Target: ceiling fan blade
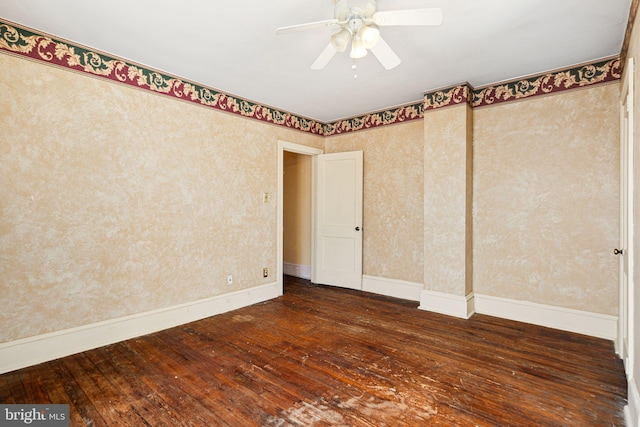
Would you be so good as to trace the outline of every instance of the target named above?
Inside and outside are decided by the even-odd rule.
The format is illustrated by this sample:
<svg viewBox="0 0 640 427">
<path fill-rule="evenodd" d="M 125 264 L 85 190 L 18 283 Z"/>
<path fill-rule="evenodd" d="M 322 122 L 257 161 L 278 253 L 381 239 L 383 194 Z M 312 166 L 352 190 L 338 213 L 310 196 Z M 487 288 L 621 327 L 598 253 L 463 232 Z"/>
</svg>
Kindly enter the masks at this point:
<svg viewBox="0 0 640 427">
<path fill-rule="evenodd" d="M 320 28 L 325 28 L 334 26 L 339 21 L 336 19 L 332 19 L 328 20 L 320 21 L 308 23 L 289 26 L 277 28 L 275 34 L 278 35 L 300 31 L 313 29 Z"/>
<path fill-rule="evenodd" d="M 315 70 L 319 70 L 324 68 L 329 62 L 333 57 L 337 51 L 331 42 L 328 45 L 314 62 L 311 66 L 311 69 Z"/>
<path fill-rule="evenodd" d="M 381 26 L 399 26 L 422 25 L 440 25 L 442 22 L 442 12 L 440 8 L 425 8 L 423 9 L 393 10 L 389 11 L 378 11 L 372 17 L 375 24 Z"/>
<path fill-rule="evenodd" d="M 376 44 L 370 49 L 386 70 L 389 70 L 397 66 L 401 63 L 400 59 L 385 41 L 381 37 Z"/>
</svg>

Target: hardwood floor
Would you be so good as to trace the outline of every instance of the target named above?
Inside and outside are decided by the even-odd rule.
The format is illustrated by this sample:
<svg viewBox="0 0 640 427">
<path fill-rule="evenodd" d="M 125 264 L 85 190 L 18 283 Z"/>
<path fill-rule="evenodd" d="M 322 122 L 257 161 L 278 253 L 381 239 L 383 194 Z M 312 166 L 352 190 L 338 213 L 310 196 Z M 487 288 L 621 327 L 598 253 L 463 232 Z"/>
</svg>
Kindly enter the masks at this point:
<svg viewBox="0 0 640 427">
<path fill-rule="evenodd" d="M 613 342 L 480 315 L 466 321 L 416 309 L 418 303 L 354 291 L 314 285 L 304 280 L 286 277 L 284 297 L 154 334 L 92 350 L 0 376 L 0 403 L 70 403 L 72 426 L 184 426 L 576 426 L 624 426 L 623 408 L 626 403 L 626 381 L 621 362 L 614 353 Z"/>
</svg>

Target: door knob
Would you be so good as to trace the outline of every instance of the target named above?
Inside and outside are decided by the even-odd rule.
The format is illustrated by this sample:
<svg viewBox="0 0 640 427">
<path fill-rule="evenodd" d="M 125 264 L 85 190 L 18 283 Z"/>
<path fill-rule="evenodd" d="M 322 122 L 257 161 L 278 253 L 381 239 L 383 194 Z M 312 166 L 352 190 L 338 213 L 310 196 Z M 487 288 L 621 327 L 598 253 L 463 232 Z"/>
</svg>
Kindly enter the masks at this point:
<svg viewBox="0 0 640 427">
<path fill-rule="evenodd" d="M 358 227 L 355 227 L 355 231 L 360 231 L 360 227 L 356 226 Z"/>
<path fill-rule="evenodd" d="M 615 248 L 614 251 L 614 255 L 622 255 L 623 253 L 623 249 L 619 249 Z"/>
</svg>

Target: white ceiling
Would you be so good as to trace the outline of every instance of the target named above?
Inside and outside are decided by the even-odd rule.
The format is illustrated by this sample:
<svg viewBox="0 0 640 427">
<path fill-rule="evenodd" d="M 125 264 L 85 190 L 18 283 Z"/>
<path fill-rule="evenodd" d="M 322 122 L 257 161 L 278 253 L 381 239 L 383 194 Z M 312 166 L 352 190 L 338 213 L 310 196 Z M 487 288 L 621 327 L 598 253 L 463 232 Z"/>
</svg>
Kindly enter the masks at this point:
<svg viewBox="0 0 640 427">
<path fill-rule="evenodd" d="M 104 1 L 70 0 L 0 0 L 0 17 L 81 44 L 259 103 L 325 122 L 329 122 L 421 100 L 425 91 L 466 82 L 477 87 L 618 55 L 622 45 L 631 0 L 378 0 L 379 10 L 439 7 L 443 10 L 443 24 L 437 27 L 383 27 L 380 33 L 401 59 L 400 66 L 387 72 L 371 54 L 357 61 L 357 80 L 353 79 L 352 61 L 347 52 L 337 54 L 324 70 L 314 71 L 309 67 L 327 44 L 332 30 L 321 29 L 276 36 L 275 28 L 333 18 L 333 0 L 226 0 L 116 0 Z"/>
</svg>

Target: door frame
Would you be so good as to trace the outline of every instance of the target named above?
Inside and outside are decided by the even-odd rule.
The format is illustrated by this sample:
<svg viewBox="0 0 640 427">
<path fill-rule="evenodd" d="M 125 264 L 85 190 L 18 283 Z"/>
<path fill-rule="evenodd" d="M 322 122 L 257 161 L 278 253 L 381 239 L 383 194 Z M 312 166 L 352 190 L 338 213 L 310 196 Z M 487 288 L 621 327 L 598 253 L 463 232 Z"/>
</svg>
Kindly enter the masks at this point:
<svg viewBox="0 0 640 427">
<path fill-rule="evenodd" d="M 617 351 L 623 361 L 628 380 L 632 378 L 634 366 L 634 295 L 634 227 L 633 223 L 634 207 L 633 191 L 634 175 L 634 164 L 633 160 L 634 152 L 633 132 L 634 122 L 634 61 L 631 57 L 626 65 L 622 81 L 620 100 L 620 240 L 619 244 L 623 252 L 619 262 L 619 326 L 618 330 Z M 627 265 L 627 278 L 625 283 L 625 260 Z"/>
<path fill-rule="evenodd" d="M 284 151 L 311 156 L 311 264 L 311 280 L 315 280 L 315 241 L 316 237 L 315 216 L 316 190 L 316 174 L 317 160 L 316 156 L 325 152 L 321 149 L 316 148 L 281 140 L 278 140 L 277 173 L 278 175 L 277 192 L 277 263 L 276 270 L 278 294 L 282 295 L 284 291 L 283 274 L 283 233 L 284 229 L 283 218 L 284 205 L 283 201 L 284 193 Z"/>
</svg>

